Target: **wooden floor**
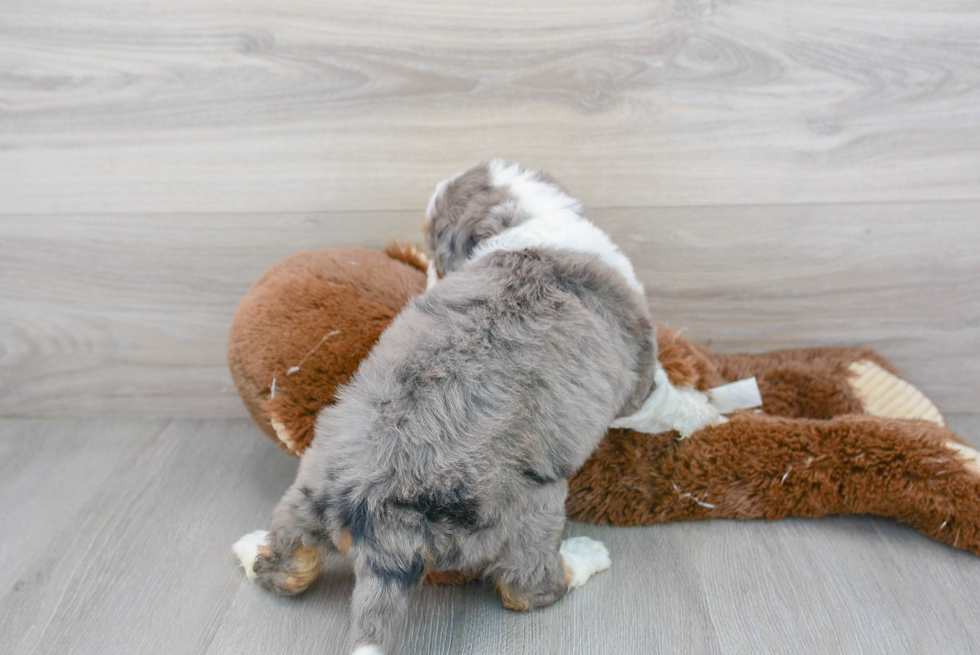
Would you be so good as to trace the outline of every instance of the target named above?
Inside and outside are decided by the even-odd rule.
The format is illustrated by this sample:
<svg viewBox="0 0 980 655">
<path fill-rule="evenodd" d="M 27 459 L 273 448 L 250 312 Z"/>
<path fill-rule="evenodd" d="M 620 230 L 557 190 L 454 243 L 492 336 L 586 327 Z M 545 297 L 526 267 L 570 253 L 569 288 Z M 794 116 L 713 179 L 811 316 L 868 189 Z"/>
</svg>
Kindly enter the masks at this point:
<svg viewBox="0 0 980 655">
<path fill-rule="evenodd" d="M 980 3 L 973 0 L 627 0 L 610 4 L 591 0 L 0 0 L 0 653 L 342 653 L 352 576 L 339 564 L 302 599 L 279 600 L 245 582 L 229 551 L 241 533 L 262 526 L 296 468 L 249 423 L 225 366 L 225 340 L 235 305 L 262 271 L 295 251 L 334 245 L 381 246 L 393 238 L 416 241 L 426 200 L 438 179 L 496 156 L 548 170 L 578 196 L 635 263 L 657 320 L 725 352 L 832 345 L 875 346 L 939 404 L 968 439 L 980 440 Z M 413 608 L 404 653 L 980 653 L 980 561 L 887 521 L 858 517 L 768 524 L 719 521 L 628 530 L 569 525 L 610 545 L 614 567 L 551 609 L 523 617 L 504 611 L 488 589 L 423 590 Z"/>
<path fill-rule="evenodd" d="M 247 581 L 230 551 L 230 544 L 243 533 L 265 526 L 274 503 L 292 480 L 297 461 L 277 450 L 249 421 L 235 419 L 10 419 L 0 420 L 0 536 L 0 653 L 11 655 L 185 653 L 241 655 L 344 654 L 353 576 L 342 560 L 332 564 L 311 589 L 298 598 L 280 599 Z M 569 535 L 587 534 L 608 544 L 614 566 L 549 609 L 524 615 L 505 611 L 488 586 L 421 590 L 413 600 L 403 655 L 464 653 L 509 654 L 681 653 L 690 654 L 828 653 L 903 654 L 980 652 L 980 558 L 934 542 L 895 522 L 867 517 L 774 522 L 711 521 L 627 529 L 568 524 Z M 980 435 L 980 415 L 955 415 L 950 423 L 963 434 Z"/>
</svg>

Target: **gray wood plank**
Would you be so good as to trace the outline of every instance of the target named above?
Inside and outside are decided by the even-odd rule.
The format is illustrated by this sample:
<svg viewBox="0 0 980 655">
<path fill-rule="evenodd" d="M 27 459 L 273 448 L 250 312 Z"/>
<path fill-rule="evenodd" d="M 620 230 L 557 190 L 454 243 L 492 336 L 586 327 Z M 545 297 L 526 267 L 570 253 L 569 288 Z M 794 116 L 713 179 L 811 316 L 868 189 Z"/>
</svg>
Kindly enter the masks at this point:
<svg viewBox="0 0 980 655">
<path fill-rule="evenodd" d="M 980 167 L 980 9 L 970 0 L 900 0 L 859 4 L 830 0 L 774 4 L 765 0 L 597 3 L 585 0 L 492 3 L 316 0 L 112 3 L 107 0 L 5 2 L 0 34 L 0 213 L 256 212 L 421 209 L 435 181 L 488 157 L 501 156 L 548 169 L 594 207 L 978 199 Z"/>
<path fill-rule="evenodd" d="M 0 497 L 0 552 L 4 568 L 18 571 L 0 579 L 0 653 L 191 653 L 226 654 L 344 653 L 352 575 L 343 561 L 334 563 L 305 595 L 281 600 L 246 581 L 230 552 L 230 544 L 243 532 L 265 525 L 272 507 L 295 473 L 296 461 L 276 449 L 246 420 L 149 421 L 140 419 L 0 420 Z M 675 653 L 980 653 L 979 559 L 930 540 L 897 523 L 865 517 L 773 522 L 707 521 L 623 530 L 569 523 L 567 534 L 586 534 L 606 542 L 614 559 L 612 568 L 549 609 L 524 615 L 504 611 L 488 586 L 422 590 L 415 596 L 402 653 Z M 950 424 L 977 444 L 980 439 L 980 415 L 952 415 Z"/>
<path fill-rule="evenodd" d="M 0 384 L 0 415 L 71 415 L 244 416 L 244 410 L 229 376 L 225 359 L 225 342 L 235 307 L 260 274 L 277 261 L 298 251 L 331 245 L 357 245 L 379 248 L 395 238 L 408 239 L 418 234 L 422 219 L 406 214 L 373 214 L 200 216 L 0 217 Z M 35 392 L 44 386 L 46 399 Z"/>
<path fill-rule="evenodd" d="M 416 212 L 288 214 L 281 215 L 0 216 L 0 415 L 40 416 L 117 415 L 232 417 L 245 415 L 225 365 L 225 342 L 234 307 L 260 273 L 280 259 L 300 250 L 331 245 L 381 246 L 392 238 L 413 239 L 420 227 Z M 876 346 L 946 411 L 972 411 L 980 386 L 980 202 L 596 210 L 595 221 L 612 234 L 636 264 L 657 320 L 726 352 L 829 345 Z"/>
<path fill-rule="evenodd" d="M 151 424 L 153 438 L 128 441 L 141 444 L 136 456 L 122 460 L 70 516 L 60 516 L 45 490 L 61 467 L 77 467 L 79 471 L 96 473 L 89 460 L 102 452 L 120 448 L 120 438 L 102 439 L 105 421 L 88 421 L 74 424 L 85 447 L 52 455 L 58 466 L 25 479 L 29 484 L 4 501 L 24 505 L 39 524 L 49 518 L 55 523 L 34 530 L 33 550 L 23 559 L 19 580 L 0 597 L 0 633 L 5 636 L 0 651 L 14 653 L 116 653 L 203 652 L 240 585 L 229 545 L 250 522 L 251 506 L 260 505 L 267 513 L 296 468 L 292 458 L 277 458 L 253 427 L 243 422 L 174 422 L 161 433 L 157 424 Z M 124 430 L 147 432 L 140 421 L 115 421 L 114 433 Z M 35 429 L 42 432 L 48 421 L 34 422 Z M 4 432 L 1 439 L 16 438 Z"/>
<path fill-rule="evenodd" d="M 3 422 L 0 432 L 0 498 L 4 499 L 0 517 L 0 592 L 44 583 L 46 572 L 38 569 L 34 578 L 26 574 L 25 565 L 36 554 L 39 546 L 64 537 L 63 524 L 73 522 L 96 501 L 100 490 L 118 469 L 131 466 L 166 426 L 167 420 L 153 420 L 124 422 L 109 420 L 87 422 L 83 429 L 71 420 L 36 421 L 14 420 Z"/>
</svg>

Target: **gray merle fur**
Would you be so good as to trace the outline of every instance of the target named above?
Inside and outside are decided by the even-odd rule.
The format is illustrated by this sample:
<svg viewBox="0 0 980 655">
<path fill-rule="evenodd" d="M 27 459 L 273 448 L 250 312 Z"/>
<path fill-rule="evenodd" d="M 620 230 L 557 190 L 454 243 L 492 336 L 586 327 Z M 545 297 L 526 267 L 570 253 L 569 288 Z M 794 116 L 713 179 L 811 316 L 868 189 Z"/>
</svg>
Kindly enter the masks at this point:
<svg viewBox="0 0 980 655">
<path fill-rule="evenodd" d="M 272 523 L 272 558 L 303 545 L 334 546 L 321 535 L 349 531 L 356 581 L 353 602 L 352 646 L 373 644 L 386 654 L 396 650 L 410 593 L 429 567 L 483 572 L 534 607 L 554 602 L 567 590 L 559 549 L 568 476 L 584 463 L 615 418 L 634 412 L 651 390 L 656 354 L 652 326 L 643 297 L 594 255 L 560 250 L 501 251 L 469 262 L 475 244 L 528 218 L 518 202 L 506 189 L 493 188 L 485 164 L 450 182 L 429 221 L 427 238 L 445 278 L 427 293 L 412 300 L 382 336 L 351 382 L 318 417 L 314 442 L 302 460 L 296 481 L 276 508 Z"/>
</svg>

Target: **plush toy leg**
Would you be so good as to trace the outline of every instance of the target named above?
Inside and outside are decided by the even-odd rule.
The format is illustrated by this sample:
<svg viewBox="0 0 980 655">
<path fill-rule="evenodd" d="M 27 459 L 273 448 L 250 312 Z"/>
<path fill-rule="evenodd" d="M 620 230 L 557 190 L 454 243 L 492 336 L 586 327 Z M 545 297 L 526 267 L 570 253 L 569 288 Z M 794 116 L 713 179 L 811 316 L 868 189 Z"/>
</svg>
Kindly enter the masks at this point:
<svg viewBox="0 0 980 655">
<path fill-rule="evenodd" d="M 980 455 L 948 429 L 925 421 L 885 419 L 860 415 L 839 417 L 828 421 L 776 418 L 742 412 L 726 424 L 702 430 L 680 443 L 670 435 L 653 436 L 625 431 L 612 431 L 597 453 L 571 481 L 567 509 L 572 518 L 589 522 L 630 525 L 716 518 L 761 519 L 777 520 L 788 516 L 817 517 L 829 515 L 872 514 L 897 519 L 938 540 L 980 555 Z"/>
<path fill-rule="evenodd" d="M 829 419 L 840 415 L 865 413 L 892 418 L 919 418 L 941 423 L 938 409 L 919 391 L 896 375 L 888 362 L 872 349 L 844 348 L 821 348 L 782 350 L 758 355 L 742 354 L 716 354 L 659 325 L 657 331 L 658 357 L 675 386 L 694 386 L 703 391 L 722 384 L 749 377 L 756 377 L 763 400 L 762 410 L 769 415 L 796 418 Z"/>
</svg>

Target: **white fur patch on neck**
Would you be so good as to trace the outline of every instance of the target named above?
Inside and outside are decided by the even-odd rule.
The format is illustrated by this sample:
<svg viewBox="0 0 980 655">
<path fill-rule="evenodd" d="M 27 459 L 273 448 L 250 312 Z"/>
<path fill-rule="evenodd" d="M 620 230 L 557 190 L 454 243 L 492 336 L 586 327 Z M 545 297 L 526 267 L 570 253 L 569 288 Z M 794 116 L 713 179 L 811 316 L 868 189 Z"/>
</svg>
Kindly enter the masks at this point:
<svg viewBox="0 0 980 655">
<path fill-rule="evenodd" d="M 530 219 L 513 228 L 508 229 L 480 243 L 474 251 L 470 261 L 475 261 L 493 252 L 516 252 L 534 249 L 567 250 L 596 255 L 606 265 L 620 273 L 632 289 L 644 294 L 644 287 L 637 279 L 630 261 L 602 230 L 583 217 L 568 211 L 557 214 L 550 214 Z"/>
<path fill-rule="evenodd" d="M 630 261 L 604 232 L 583 216 L 581 203 L 554 185 L 538 179 L 534 173 L 525 171 L 515 164 L 509 166 L 497 159 L 489 163 L 492 185 L 506 188 L 517 201 L 521 211 L 532 218 L 479 243 L 470 260 L 475 261 L 493 252 L 516 252 L 533 249 L 547 249 L 568 250 L 596 255 L 606 265 L 620 273 L 632 288 L 643 295 L 644 287 L 637 279 Z"/>
<path fill-rule="evenodd" d="M 568 211 L 580 216 L 583 212 L 581 202 L 567 194 L 558 186 L 538 178 L 536 172 L 523 170 L 518 164 L 508 164 L 496 158 L 488 164 L 492 186 L 508 189 L 518 202 L 525 213 L 533 217 Z"/>
</svg>

